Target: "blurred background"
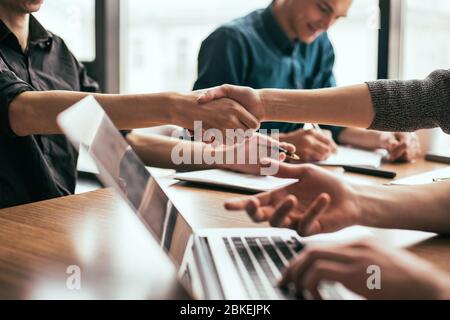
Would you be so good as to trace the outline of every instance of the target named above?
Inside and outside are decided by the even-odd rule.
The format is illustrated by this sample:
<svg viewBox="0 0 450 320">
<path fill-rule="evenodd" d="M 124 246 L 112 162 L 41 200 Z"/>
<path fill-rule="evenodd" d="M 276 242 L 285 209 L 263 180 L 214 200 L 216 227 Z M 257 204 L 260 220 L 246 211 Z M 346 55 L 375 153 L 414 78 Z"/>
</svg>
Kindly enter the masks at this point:
<svg viewBox="0 0 450 320">
<path fill-rule="evenodd" d="M 190 91 L 197 76 L 197 56 L 202 40 L 217 27 L 225 22 L 244 15 L 258 8 L 265 8 L 271 1 L 264 0 L 78 0 L 46 0 L 42 9 L 36 16 L 47 29 L 64 38 L 76 57 L 85 62 L 90 72 L 101 84 L 104 91 L 128 93 L 168 91 Z M 355 0 L 349 17 L 340 21 L 330 30 L 330 36 L 336 51 L 335 75 L 339 86 L 347 85 L 375 79 L 408 79 L 425 78 L 433 69 L 450 68 L 450 0 Z M 437 130 L 429 130 L 420 133 L 425 149 L 450 148 L 450 137 Z"/>
</svg>

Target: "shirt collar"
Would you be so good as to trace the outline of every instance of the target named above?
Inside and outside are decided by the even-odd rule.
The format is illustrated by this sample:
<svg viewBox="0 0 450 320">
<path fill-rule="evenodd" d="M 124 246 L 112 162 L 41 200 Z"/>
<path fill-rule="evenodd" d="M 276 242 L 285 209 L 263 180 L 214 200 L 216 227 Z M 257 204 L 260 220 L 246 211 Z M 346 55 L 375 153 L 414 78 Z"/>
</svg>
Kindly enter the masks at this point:
<svg viewBox="0 0 450 320">
<path fill-rule="evenodd" d="M 45 29 L 33 15 L 30 15 L 30 25 L 29 42 L 32 44 L 38 44 L 42 46 L 40 47 L 50 47 L 52 43 L 53 38 L 52 34 Z"/>
<path fill-rule="evenodd" d="M 50 47 L 52 43 L 53 38 L 52 34 L 45 29 L 38 21 L 33 15 L 30 15 L 29 26 L 30 33 L 29 34 L 29 42 L 32 44 L 38 44 L 42 47 Z M 10 29 L 6 25 L 3 21 L 0 20 L 0 43 L 6 40 L 12 33 Z"/>
<path fill-rule="evenodd" d="M 11 32 L 7 26 L 6 26 L 2 20 L 0 20 L 0 43 L 2 43 L 11 33 Z"/>
<path fill-rule="evenodd" d="M 277 21 L 273 11 L 273 4 L 272 4 L 264 10 L 262 14 L 262 19 L 264 27 L 269 37 L 280 50 L 285 53 L 291 53 L 295 48 L 297 41 L 292 41 L 283 30 L 281 26 L 278 21 Z"/>
</svg>

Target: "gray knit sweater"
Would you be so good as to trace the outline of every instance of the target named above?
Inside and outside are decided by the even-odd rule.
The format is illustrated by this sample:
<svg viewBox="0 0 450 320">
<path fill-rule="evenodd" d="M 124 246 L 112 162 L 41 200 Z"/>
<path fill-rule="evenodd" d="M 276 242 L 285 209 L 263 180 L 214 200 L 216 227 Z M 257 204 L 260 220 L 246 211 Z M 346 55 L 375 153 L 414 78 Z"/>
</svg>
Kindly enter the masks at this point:
<svg viewBox="0 0 450 320">
<path fill-rule="evenodd" d="M 432 73 L 424 80 L 399 81 L 395 80 L 384 80 L 371 82 L 367 82 L 371 93 L 375 111 L 375 118 L 369 129 L 388 131 L 414 131 L 419 129 L 423 129 L 441 127 L 446 133 L 450 133 L 450 70 L 439 70 Z"/>
</svg>

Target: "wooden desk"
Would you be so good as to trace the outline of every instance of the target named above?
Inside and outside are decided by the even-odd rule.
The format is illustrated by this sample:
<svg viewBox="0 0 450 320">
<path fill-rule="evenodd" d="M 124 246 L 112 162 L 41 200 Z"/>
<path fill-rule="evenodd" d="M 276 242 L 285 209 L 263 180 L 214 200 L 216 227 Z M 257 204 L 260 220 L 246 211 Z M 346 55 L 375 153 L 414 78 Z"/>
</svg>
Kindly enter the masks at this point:
<svg viewBox="0 0 450 320">
<path fill-rule="evenodd" d="M 268 227 L 268 224 L 256 224 L 243 212 L 234 212 L 226 211 L 223 207 L 224 201 L 234 198 L 244 196 L 239 193 L 231 192 L 218 188 L 201 187 L 186 183 L 178 183 L 168 190 L 171 198 L 182 213 L 184 220 L 180 223 L 181 227 L 175 231 L 180 232 L 186 228 L 186 224 L 190 225 L 192 229 L 234 227 Z M 438 237 L 434 234 L 414 231 L 398 230 L 385 230 L 369 228 L 355 228 L 356 234 L 365 229 L 379 239 L 390 245 L 401 247 L 407 247 L 413 252 L 450 272 L 450 237 Z M 407 164 L 385 164 L 382 169 L 396 171 L 398 179 L 429 171 L 446 167 L 446 165 L 420 160 Z M 374 184 L 385 184 L 392 180 L 350 173 L 346 173 L 343 175 L 358 179 L 366 180 Z M 332 171 L 343 173 L 343 168 L 327 168 Z M 334 242 L 332 238 L 326 237 L 327 241 Z M 353 237 L 352 230 L 347 236 Z"/>
<path fill-rule="evenodd" d="M 98 191 L 0 210 L 0 299 L 142 299 L 155 298 L 160 299 L 175 294 L 174 277 L 175 268 L 171 270 L 167 269 L 167 264 L 161 265 L 160 261 L 167 256 L 158 257 L 146 254 L 157 245 L 145 228 L 134 214 L 119 197 L 109 189 L 103 189 Z M 81 273 L 81 290 L 69 290 L 66 285 L 67 280 L 70 275 L 66 273 L 68 266 L 79 266 Z M 160 269 L 156 279 L 148 270 Z"/>
<path fill-rule="evenodd" d="M 158 267 L 153 257 L 145 254 L 150 247 L 151 237 L 135 216 L 131 214 L 120 198 L 108 189 L 104 189 L 85 194 L 0 210 L 0 298 L 7 299 L 58 298 L 148 298 L 155 286 L 147 271 Z M 242 212 L 228 212 L 223 209 L 223 201 L 243 195 L 218 189 L 199 188 L 186 184 L 178 184 L 169 187 L 169 194 L 183 215 L 177 221 L 175 232 L 178 243 L 189 235 L 190 228 L 255 227 L 263 227 L 268 225 L 256 225 Z M 376 237 L 394 245 L 412 245 L 411 250 L 420 256 L 431 261 L 450 272 L 450 239 L 419 232 L 388 230 L 370 230 Z M 386 169 L 395 170 L 402 177 L 444 167 L 443 165 L 418 160 L 415 164 L 398 165 L 394 164 L 386 165 Z M 70 264 L 80 266 L 83 273 L 83 288 L 80 292 L 66 290 L 67 268 Z M 183 246 L 174 243 L 172 253 L 179 260 Z M 360 178 L 369 179 L 375 183 L 385 183 L 386 179 L 381 179 L 356 175 Z"/>
</svg>

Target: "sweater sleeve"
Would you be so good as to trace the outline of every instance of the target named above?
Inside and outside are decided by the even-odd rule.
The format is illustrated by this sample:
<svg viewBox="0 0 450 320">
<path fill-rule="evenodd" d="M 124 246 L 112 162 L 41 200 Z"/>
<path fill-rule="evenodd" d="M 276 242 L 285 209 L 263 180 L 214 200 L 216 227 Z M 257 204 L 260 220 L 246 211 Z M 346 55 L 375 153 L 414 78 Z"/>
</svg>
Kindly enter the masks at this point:
<svg viewBox="0 0 450 320">
<path fill-rule="evenodd" d="M 369 129 L 389 131 L 414 131 L 420 129 L 426 129 L 430 128 L 441 127 L 445 133 L 450 133 L 450 70 L 438 70 L 431 73 L 425 80 L 413 80 L 407 81 L 387 80 L 367 82 L 372 98 L 375 111 L 375 118 Z"/>
</svg>

